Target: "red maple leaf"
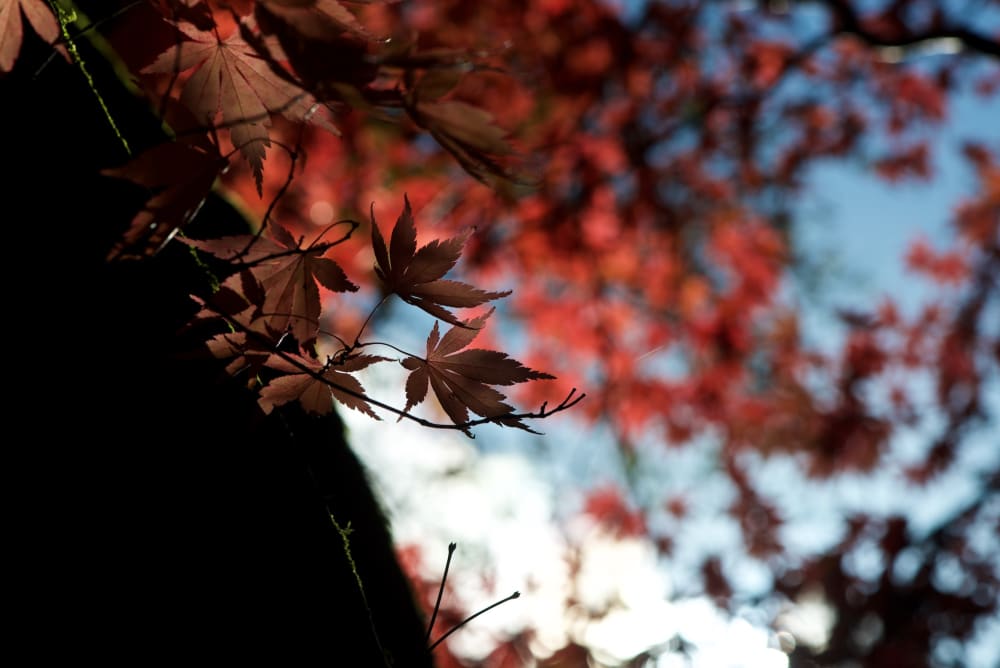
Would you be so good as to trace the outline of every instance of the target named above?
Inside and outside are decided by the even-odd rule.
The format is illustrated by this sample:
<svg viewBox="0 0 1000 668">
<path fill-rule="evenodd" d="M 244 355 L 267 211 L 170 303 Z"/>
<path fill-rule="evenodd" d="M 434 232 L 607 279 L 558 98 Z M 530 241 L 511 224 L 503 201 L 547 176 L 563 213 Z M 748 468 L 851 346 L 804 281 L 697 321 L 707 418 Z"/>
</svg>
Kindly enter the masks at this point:
<svg viewBox="0 0 1000 668">
<path fill-rule="evenodd" d="M 389 293 L 394 293 L 407 302 L 454 326 L 468 327 L 444 307 L 468 308 L 509 295 L 511 291 L 497 292 L 482 291 L 467 284 L 442 278 L 456 263 L 471 232 L 443 241 L 435 240 L 417 249 L 414 223 L 408 198 L 404 197 L 404 208 L 395 225 L 388 248 L 371 212 L 372 242 L 376 263 L 375 272 Z"/>
<path fill-rule="evenodd" d="M 231 376 L 246 375 L 249 389 L 256 387 L 258 374 L 274 353 L 281 341 L 281 333 L 272 331 L 267 318 L 263 316 L 261 306 L 266 299 L 259 282 L 248 268 L 228 276 L 213 293 L 205 299 L 192 294 L 192 299 L 202 307 L 188 324 L 188 328 L 196 327 L 200 323 L 221 318 L 228 324 L 228 331 L 213 335 L 204 342 L 211 355 L 219 360 L 230 360 L 224 370 Z"/>
<path fill-rule="evenodd" d="M 322 242 L 322 234 L 305 248 L 281 225 L 272 222 L 268 228 L 271 236 L 237 235 L 209 240 L 184 239 L 186 243 L 222 259 L 244 264 L 259 283 L 258 297 L 248 300 L 263 299 L 258 305 L 269 329 L 275 333 L 291 332 L 300 346 L 305 346 L 316 339 L 321 308 L 319 291 L 317 283 L 334 292 L 354 291 L 358 289 L 346 276 L 342 268 L 334 261 L 322 256 L 333 246 L 346 239 L 348 235 L 334 242 Z M 240 292 L 247 299 L 247 291 L 245 284 Z"/>
<path fill-rule="evenodd" d="M 199 122 L 212 126 L 221 112 L 222 124 L 229 128 L 231 139 L 251 165 L 257 188 L 261 192 L 263 163 L 266 147 L 270 145 L 267 129 L 271 113 L 281 113 L 293 121 L 313 120 L 336 134 L 336 129 L 315 112 L 319 108 L 314 98 L 304 90 L 276 72 L 276 61 L 284 59 L 276 42 L 267 45 L 273 55 L 273 62 L 268 62 L 236 31 L 223 40 L 215 32 L 199 30 L 189 23 L 179 22 L 175 26 L 190 39 L 167 49 L 152 63 L 143 69 L 143 73 L 174 74 L 196 68 L 182 89 L 181 100 L 194 114 Z"/>
<path fill-rule="evenodd" d="M 0 72 L 9 72 L 13 67 L 19 54 L 23 38 L 23 25 L 21 16 L 22 12 L 37 34 L 45 41 L 51 44 L 56 41 L 60 33 L 59 23 L 45 0 L 4 0 L 0 5 Z"/>
<path fill-rule="evenodd" d="M 471 343 L 493 310 L 466 323 L 460 323 L 441 336 L 436 321 L 426 341 L 426 358 L 409 357 L 400 363 L 411 371 L 405 386 L 407 401 L 404 412 L 425 400 L 429 383 L 447 416 L 458 426 L 468 422 L 468 411 L 487 418 L 498 418 L 497 423 L 532 431 L 517 418 L 502 419 L 503 415 L 513 412 L 513 407 L 504 402 L 506 397 L 489 385 L 508 385 L 538 379 L 553 379 L 551 375 L 528 368 L 501 352 L 481 349 L 461 350 Z M 464 432 L 471 435 L 466 427 Z"/>
<path fill-rule="evenodd" d="M 310 37 L 326 36 L 336 31 L 348 31 L 362 37 L 368 37 L 369 33 L 350 10 L 336 0 L 259 0 L 257 6 L 281 17 L 299 30 L 300 34 Z"/>
<path fill-rule="evenodd" d="M 506 139 L 509 133 L 496 123 L 492 114 L 486 110 L 458 100 L 436 100 L 436 96 L 443 93 L 438 86 L 448 81 L 446 77 L 433 77 L 425 82 L 426 75 L 409 95 L 407 111 L 416 124 L 427 130 L 438 143 L 454 157 L 469 174 L 487 185 L 502 185 L 505 181 L 514 183 L 525 182 L 525 177 L 507 169 L 499 160 L 514 153 Z"/>
<path fill-rule="evenodd" d="M 196 148 L 180 142 L 169 142 L 154 147 L 142 153 L 121 167 L 103 170 L 104 175 L 128 180 L 148 189 L 151 195 L 141 210 L 137 212 L 123 238 L 111 251 L 109 258 L 142 256 L 154 253 L 195 215 L 218 176 L 228 164 L 218 154 Z"/>
<path fill-rule="evenodd" d="M 270 413 L 275 407 L 297 400 L 306 412 L 319 415 L 329 414 L 333 409 L 333 399 L 352 409 L 362 412 L 376 419 L 380 419 L 363 398 L 365 391 L 359 380 L 351 374 L 374 363 L 389 359 L 371 355 L 350 355 L 344 358 L 332 358 L 323 364 L 314 359 L 288 354 L 283 356 L 273 355 L 267 362 L 267 366 L 285 374 L 273 379 L 261 390 L 258 402 L 265 413 Z"/>
<path fill-rule="evenodd" d="M 269 355 L 266 351 L 252 351 L 248 349 L 248 343 L 253 340 L 244 332 L 228 332 L 216 335 L 205 342 L 211 354 L 218 359 L 231 359 L 226 367 L 226 371 L 229 375 L 233 376 L 245 370 L 256 372 L 263 366 Z"/>
</svg>

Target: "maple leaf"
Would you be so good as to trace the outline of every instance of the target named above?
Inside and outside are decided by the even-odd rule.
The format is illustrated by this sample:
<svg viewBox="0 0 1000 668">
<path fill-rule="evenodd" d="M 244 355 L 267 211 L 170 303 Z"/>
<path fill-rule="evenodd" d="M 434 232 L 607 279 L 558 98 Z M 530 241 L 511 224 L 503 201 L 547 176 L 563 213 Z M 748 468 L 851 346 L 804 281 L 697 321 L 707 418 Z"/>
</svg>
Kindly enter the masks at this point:
<svg viewBox="0 0 1000 668">
<path fill-rule="evenodd" d="M 506 131 L 495 123 L 492 114 L 485 110 L 467 103 L 455 100 L 448 100 L 439 102 L 419 102 L 416 107 L 418 121 L 451 151 L 458 145 L 468 153 L 502 155 L 511 153 L 512 149 L 505 141 Z M 424 86 L 419 86 L 417 92 L 425 92 Z"/>
<path fill-rule="evenodd" d="M 373 210 L 371 214 L 372 242 L 376 263 L 375 271 L 388 292 L 396 294 L 405 301 L 452 325 L 462 327 L 468 326 L 443 307 L 468 308 L 509 295 L 511 291 L 493 292 L 481 290 L 464 283 L 441 278 L 456 264 L 471 231 L 447 240 L 435 240 L 417 249 L 415 228 L 409 201 L 404 194 L 404 208 L 394 227 L 388 247 L 376 223 Z"/>
<path fill-rule="evenodd" d="M 300 31 L 301 35 L 312 38 L 329 36 L 333 32 L 347 31 L 362 37 L 371 36 L 350 10 L 336 0 L 258 0 L 257 5 L 258 9 L 265 8 L 270 12 L 281 17 Z"/>
<path fill-rule="evenodd" d="M 318 284 L 334 292 L 356 291 L 358 287 L 348 280 L 342 268 L 334 261 L 323 256 L 331 247 L 349 236 L 333 242 L 322 242 L 323 234 L 303 249 L 284 227 L 272 222 L 268 228 L 271 236 L 237 235 L 208 240 L 184 239 L 187 244 L 220 258 L 245 264 L 259 284 L 258 296 L 247 299 L 264 301 L 258 304 L 270 330 L 276 333 L 290 332 L 301 346 L 305 346 L 316 339 L 321 308 Z"/>
<path fill-rule="evenodd" d="M 191 219 L 200 207 L 218 175 L 226 168 L 227 162 L 218 155 L 178 142 L 169 142 L 154 147 L 142 153 L 121 167 L 103 170 L 101 174 L 128 180 L 149 190 L 152 194 L 143 207 L 134 217 L 128 229 L 109 254 L 109 259 L 121 257 L 140 257 L 154 253 Z"/>
<path fill-rule="evenodd" d="M 249 384 L 253 385 L 258 372 L 263 368 L 281 340 L 269 330 L 266 318 L 261 317 L 259 304 L 263 303 L 264 298 L 259 283 L 249 270 L 244 270 L 228 277 L 211 296 L 205 299 L 192 295 L 192 299 L 202 307 L 187 326 L 192 327 L 201 321 L 223 318 L 229 325 L 231 330 L 213 336 L 204 342 L 211 355 L 217 359 L 230 360 L 225 369 L 231 377 L 244 372 L 250 377 Z"/>
<path fill-rule="evenodd" d="M 230 360 L 225 369 L 226 373 L 232 376 L 245 372 L 249 378 L 248 385 L 253 386 L 256 382 L 256 375 L 265 365 L 271 353 L 263 346 L 259 345 L 256 337 L 250 337 L 244 332 L 226 332 L 215 336 L 207 340 L 205 344 L 212 356 L 218 359 Z"/>
<path fill-rule="evenodd" d="M 461 350 L 469 345 L 492 313 L 492 309 L 483 315 L 453 328 L 440 337 L 437 321 L 426 341 L 426 358 L 408 357 L 400 363 L 410 371 L 405 387 L 407 401 L 404 412 L 424 401 L 429 385 L 449 418 L 458 426 L 468 422 L 469 411 L 486 418 L 497 418 L 498 423 L 532 431 L 518 419 L 501 417 L 513 411 L 513 407 L 504 402 L 506 396 L 489 385 L 509 385 L 530 380 L 553 379 L 551 375 L 528 368 L 501 352 L 481 349 Z M 466 427 L 464 433 L 471 435 Z"/>
<path fill-rule="evenodd" d="M 430 101 L 414 97 L 407 109 L 412 119 L 420 126 L 426 129 L 438 143 L 456 159 L 467 173 L 486 185 L 499 185 L 507 182 L 527 184 L 524 176 L 509 171 L 498 161 L 498 157 L 511 155 L 513 150 L 506 140 L 507 132 L 495 123 L 493 115 L 484 109 L 456 100 Z M 427 93 L 434 94 L 433 87 L 429 81 L 426 87 L 419 85 L 413 94 L 427 97 Z"/>
<path fill-rule="evenodd" d="M 265 337 L 270 333 L 261 317 L 261 307 L 266 297 L 259 282 L 249 269 L 244 269 L 227 277 L 218 288 L 206 300 L 196 296 L 191 297 L 203 307 L 193 320 L 207 319 L 221 317 L 239 324 L 244 331 L 250 331 Z"/>
<path fill-rule="evenodd" d="M 158 73 L 175 74 L 197 67 L 182 89 L 181 100 L 194 114 L 199 122 L 212 125 L 221 112 L 222 124 L 230 129 L 231 139 L 251 165 L 258 193 L 262 191 L 262 173 L 266 147 L 270 146 L 268 131 L 271 113 L 281 113 L 293 121 L 313 120 L 335 134 L 337 130 L 316 114 L 317 102 L 310 94 L 275 71 L 276 64 L 267 61 L 249 44 L 238 30 L 223 40 L 215 32 L 199 30 L 184 21 L 175 25 L 189 40 L 172 46 L 160 54 L 155 61 L 143 69 L 143 73 L 152 74 Z"/>
<path fill-rule="evenodd" d="M 352 409 L 362 412 L 377 420 L 381 419 L 362 397 L 366 393 L 359 380 L 351 374 L 379 361 L 388 361 L 388 358 L 371 355 L 350 355 L 342 359 L 334 358 L 323 363 L 296 355 L 288 354 L 283 356 L 273 355 L 267 362 L 268 367 L 285 374 L 273 379 L 261 390 L 258 403 L 267 415 L 276 407 L 297 400 L 306 412 L 319 415 L 329 414 L 333 408 L 333 399 Z"/>
<path fill-rule="evenodd" d="M 59 24 L 50 7 L 44 0 L 3 0 L 0 4 L 0 72 L 11 72 L 19 54 L 23 38 L 22 12 L 39 36 L 46 42 L 52 44 L 58 39 L 60 32 Z"/>
<path fill-rule="evenodd" d="M 374 40 L 352 13 L 336 0 L 259 0 L 256 6 L 255 16 L 262 34 L 268 35 L 283 49 L 282 62 L 288 62 L 296 74 L 302 86 L 327 103 L 336 101 L 347 102 L 351 106 L 368 108 L 363 89 L 374 81 L 379 71 L 378 65 L 369 58 L 369 48 Z"/>
</svg>

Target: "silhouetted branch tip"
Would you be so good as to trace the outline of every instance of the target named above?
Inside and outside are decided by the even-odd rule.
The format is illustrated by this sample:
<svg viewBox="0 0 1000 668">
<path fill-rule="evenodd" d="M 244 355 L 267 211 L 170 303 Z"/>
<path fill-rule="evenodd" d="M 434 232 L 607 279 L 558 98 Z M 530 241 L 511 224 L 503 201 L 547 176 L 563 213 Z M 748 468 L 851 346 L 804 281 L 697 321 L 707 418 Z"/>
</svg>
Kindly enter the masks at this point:
<svg viewBox="0 0 1000 668">
<path fill-rule="evenodd" d="M 514 591 L 512 594 L 494 603 L 471 615 L 453 627 L 439 638 L 430 646 L 429 650 L 432 651 L 448 637 L 453 633 L 461 628 L 479 616 L 509 601 L 516 599 L 520 597 L 520 591 Z"/>
<path fill-rule="evenodd" d="M 433 629 L 440 606 L 452 557 L 457 547 L 457 543 L 451 542 L 448 547 L 448 554 L 437 597 L 428 626 L 425 639 L 425 643 L 429 643 L 431 634 Z"/>
</svg>

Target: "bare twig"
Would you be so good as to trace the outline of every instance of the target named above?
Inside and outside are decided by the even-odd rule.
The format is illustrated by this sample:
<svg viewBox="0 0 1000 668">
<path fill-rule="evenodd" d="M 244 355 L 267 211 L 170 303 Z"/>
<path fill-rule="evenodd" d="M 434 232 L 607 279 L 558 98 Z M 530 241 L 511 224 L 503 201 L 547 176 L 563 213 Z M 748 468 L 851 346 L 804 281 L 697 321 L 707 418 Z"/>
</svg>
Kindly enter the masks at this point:
<svg viewBox="0 0 1000 668">
<path fill-rule="evenodd" d="M 520 592 L 516 591 L 510 595 L 503 599 L 492 604 L 468 617 L 437 639 L 429 648 L 432 651 L 449 636 L 456 631 L 479 616 L 491 610 L 508 601 L 516 599 L 520 597 Z"/>
<path fill-rule="evenodd" d="M 453 541 L 448 547 L 448 554 L 436 601 L 428 627 L 425 642 L 429 644 L 432 631 L 440 606 L 452 557 L 457 546 Z"/>
</svg>

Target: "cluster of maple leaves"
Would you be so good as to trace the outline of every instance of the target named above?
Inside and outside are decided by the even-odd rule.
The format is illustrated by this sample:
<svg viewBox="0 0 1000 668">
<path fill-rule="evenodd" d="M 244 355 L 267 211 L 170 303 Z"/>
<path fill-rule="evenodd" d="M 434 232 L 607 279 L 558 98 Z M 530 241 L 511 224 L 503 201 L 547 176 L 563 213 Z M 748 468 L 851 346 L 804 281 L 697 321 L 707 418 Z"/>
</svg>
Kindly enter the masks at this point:
<svg viewBox="0 0 1000 668">
<path fill-rule="evenodd" d="M 378 419 L 359 380 L 351 374 L 390 358 L 359 352 L 375 344 L 362 342 L 360 330 L 352 343 L 338 338 L 343 345 L 323 361 L 313 354 L 321 320 L 320 285 L 333 293 L 358 290 L 337 263 L 323 256 L 328 249 L 347 240 L 358 223 L 343 220 L 330 226 L 306 247 L 279 224 L 271 223 L 269 237 L 248 234 L 201 241 L 184 239 L 193 247 L 233 264 L 234 271 L 205 303 L 199 318 L 224 318 L 234 331 L 216 335 L 207 344 L 217 357 L 231 359 L 227 371 L 257 379 L 263 367 L 280 373 L 261 389 L 259 403 L 265 412 L 291 401 L 298 401 L 308 413 L 323 414 L 332 410 L 331 396 L 343 404 Z M 501 352 L 468 347 L 494 310 L 468 320 L 460 320 L 447 308 L 471 308 L 505 296 L 509 293 L 483 291 L 461 282 L 442 278 L 458 261 L 468 234 L 443 241 L 436 240 L 417 248 L 416 229 L 407 199 L 387 245 L 372 214 L 371 225 L 376 274 L 382 282 L 386 296 L 395 295 L 452 326 L 442 337 L 436 320 L 422 356 L 408 355 L 400 362 L 410 373 L 405 384 L 407 402 L 400 416 L 425 400 L 429 384 L 449 419 L 469 435 L 469 411 L 497 424 L 529 429 L 495 386 L 553 377 L 526 367 Z M 281 340 L 288 335 L 300 344 L 297 352 L 280 352 Z M 343 225 L 349 230 L 334 241 L 323 241 L 325 235 Z"/>
<path fill-rule="evenodd" d="M 149 93 L 178 139 L 145 150 L 122 166 L 105 169 L 105 175 L 129 180 L 151 193 L 120 242 L 109 253 L 109 261 L 153 255 L 174 237 L 226 264 L 214 294 L 196 298 L 203 307 L 195 320 L 223 319 L 229 330 L 206 341 L 214 356 L 228 360 L 227 371 L 261 386 L 259 404 L 265 412 L 295 400 L 309 413 L 324 414 L 333 410 L 333 400 L 378 419 L 372 402 L 404 417 L 427 397 L 428 384 L 453 425 L 471 436 L 471 424 L 489 422 L 530 430 L 523 419 L 544 417 L 555 411 L 517 414 L 497 387 L 552 377 L 498 352 L 469 347 L 494 310 L 463 321 L 448 309 L 478 307 L 511 293 L 481 290 L 443 277 L 456 265 L 471 231 L 417 248 L 414 218 L 407 199 L 387 245 L 371 212 L 371 244 L 384 296 L 365 321 L 392 294 L 452 326 L 443 336 L 435 322 L 423 356 L 407 354 L 401 362 L 408 371 L 405 406 L 401 411 L 369 397 L 355 373 L 391 358 L 362 352 L 379 343 L 361 342 L 362 330 L 352 337 L 328 336 L 341 344 L 322 359 L 316 345 L 322 331 L 323 289 L 327 295 L 358 290 L 328 251 L 349 240 L 360 224 L 349 220 L 333 222 L 308 242 L 297 238 L 268 212 L 257 233 L 202 240 L 186 238 L 181 232 L 232 159 L 220 150 L 223 140 L 244 158 L 260 195 L 273 115 L 280 114 L 293 123 L 312 123 L 337 136 L 332 114 L 354 105 L 361 107 L 402 108 L 475 174 L 503 171 L 489 155 L 509 150 L 490 114 L 465 103 L 435 101 L 457 83 L 458 70 L 447 66 L 463 56 L 457 51 L 423 53 L 407 45 L 367 55 L 374 40 L 345 6 L 334 0 L 267 0 L 242 2 L 187 0 L 147 3 L 127 10 L 141 17 L 129 26 L 151 26 L 151 35 L 172 40 L 147 64 L 128 63 L 147 83 Z M 22 11 L 42 39 L 57 41 L 60 20 L 43 0 L 19 0 L 0 9 L 0 30 L 4 30 L 3 70 L 12 68 L 20 45 Z M 373 87 L 379 76 L 404 80 L 406 88 Z M 347 52 L 355 59 L 321 72 L 322 63 Z M 570 396 L 554 410 L 562 410 L 582 398 Z M 470 423 L 470 411 L 481 419 Z"/>
</svg>

